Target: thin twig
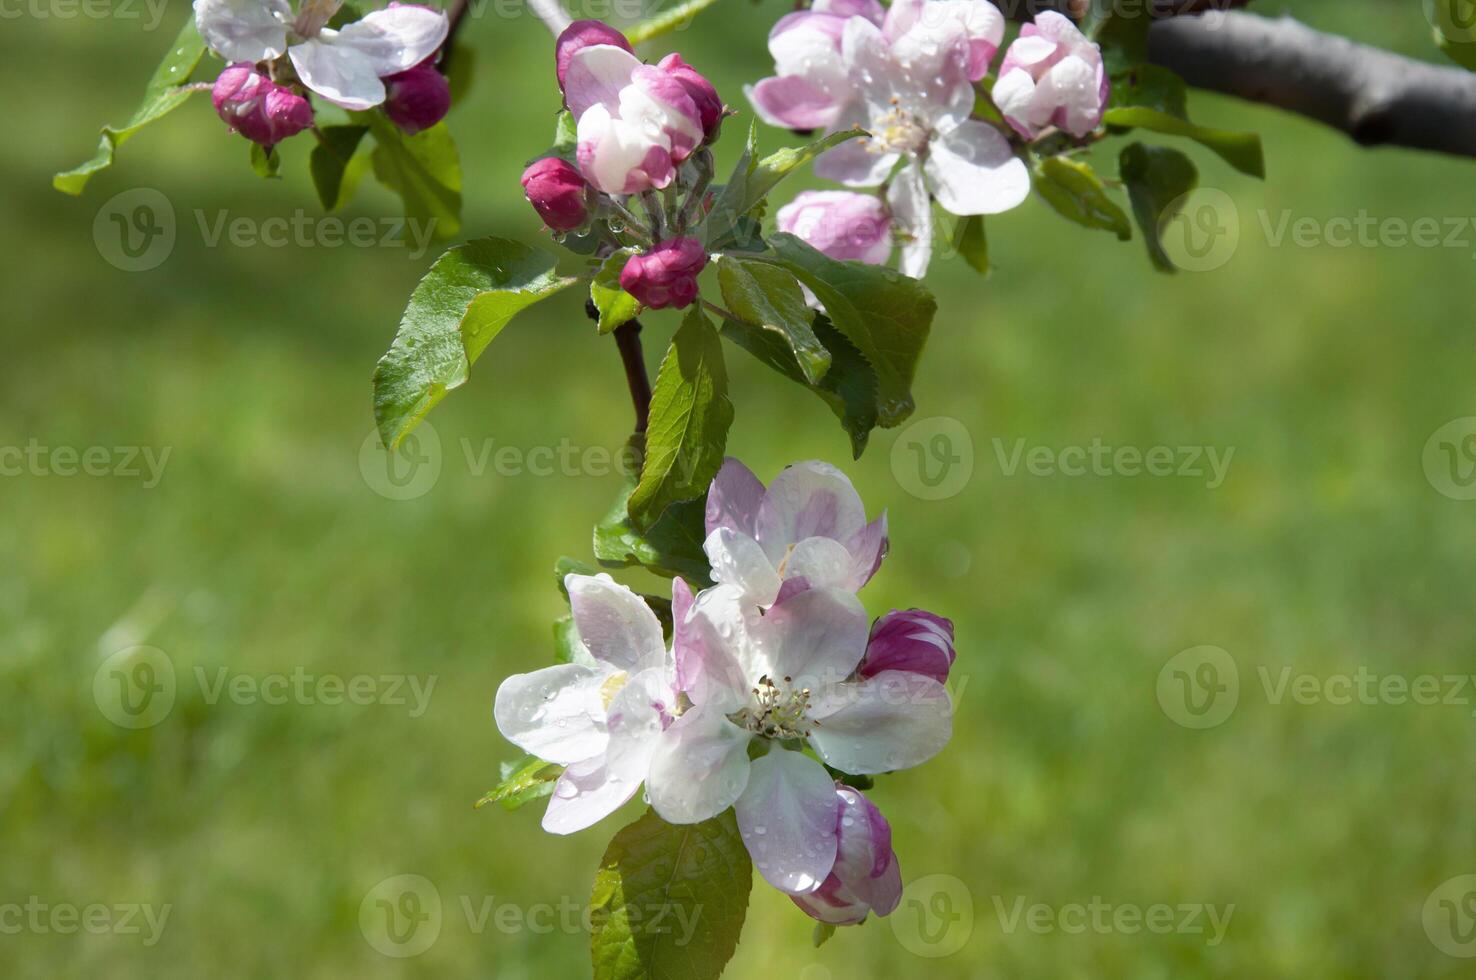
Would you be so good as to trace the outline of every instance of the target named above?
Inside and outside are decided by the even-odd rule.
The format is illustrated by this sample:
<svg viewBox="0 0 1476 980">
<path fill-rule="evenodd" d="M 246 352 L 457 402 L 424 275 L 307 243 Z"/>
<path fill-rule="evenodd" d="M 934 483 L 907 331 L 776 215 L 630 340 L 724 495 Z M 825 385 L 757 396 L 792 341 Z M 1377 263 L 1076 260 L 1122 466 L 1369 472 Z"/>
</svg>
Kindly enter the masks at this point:
<svg viewBox="0 0 1476 980">
<path fill-rule="evenodd" d="M 638 320 L 633 319 L 615 329 L 614 336 L 624 369 L 635 415 L 635 432 L 645 433 L 648 426 L 652 390 L 644 358 L 640 335 L 642 327 Z M 598 321 L 599 312 L 592 299 L 586 301 L 586 312 L 591 320 Z"/>
</svg>

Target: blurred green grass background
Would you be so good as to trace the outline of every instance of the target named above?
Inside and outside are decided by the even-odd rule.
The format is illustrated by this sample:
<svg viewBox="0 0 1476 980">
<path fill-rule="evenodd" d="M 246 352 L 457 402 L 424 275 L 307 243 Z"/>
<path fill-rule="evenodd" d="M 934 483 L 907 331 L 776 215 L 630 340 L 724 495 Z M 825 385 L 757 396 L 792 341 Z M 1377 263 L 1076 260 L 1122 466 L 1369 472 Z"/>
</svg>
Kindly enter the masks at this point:
<svg viewBox="0 0 1476 980">
<path fill-rule="evenodd" d="M 796 458 L 843 463 L 872 511 L 890 511 L 893 553 L 863 597 L 872 613 L 918 604 L 954 617 L 959 638 L 957 735 L 926 767 L 882 779 L 872 795 L 891 820 L 905 880 L 943 873 L 964 883 L 974 908 L 960 951 L 921 959 L 880 919 L 812 949 L 809 921 L 768 886 L 757 885 L 731 978 L 1457 977 L 1472 971 L 1426 938 L 1421 910 L 1435 886 L 1476 869 L 1471 706 L 1271 704 L 1256 672 L 1442 674 L 1471 670 L 1476 505 L 1445 498 L 1426 481 L 1420 455 L 1432 431 L 1473 413 L 1472 248 L 1271 248 L 1257 216 L 1452 218 L 1475 214 L 1473 163 L 1358 147 L 1307 122 L 1196 93 L 1190 107 L 1201 122 L 1262 132 L 1271 179 L 1258 185 L 1194 148 L 1204 184 L 1230 193 L 1241 212 L 1241 247 L 1221 270 L 1169 278 L 1151 272 L 1142 248 L 1070 225 L 1036 202 L 988 223 L 996 273 L 984 283 L 955 258 L 934 267 L 940 310 L 917 384 L 918 416 L 959 419 L 974 442 L 974 476 L 957 497 L 919 500 L 892 466 L 890 431 L 852 464 L 842 432 L 820 404 L 736 352 L 729 358 L 738 417 L 729 447 L 766 478 Z M 172 2 L 157 32 L 137 20 L 21 16 L 0 33 L 10 120 L 0 163 L 7 192 L 0 445 L 170 447 L 163 479 L 6 476 L 0 536 L 0 903 L 169 903 L 173 911 L 156 946 L 135 935 L 0 934 L 0 972 L 15 977 L 389 976 L 576 977 L 588 973 L 585 936 L 475 926 L 462 907 L 583 903 L 605 842 L 640 805 L 568 840 L 542 834 L 539 803 L 515 814 L 470 807 L 515 752 L 492 726 L 490 700 L 502 677 L 546 663 L 560 601 L 549 570 L 558 555 L 588 556 L 588 528 L 617 490 L 618 478 L 476 474 L 464 447 L 621 446 L 630 413 L 612 342 L 595 336 L 571 294 L 520 316 L 432 417 L 445 453 L 436 487 L 410 502 L 379 497 L 360 474 L 359 449 L 372 430 L 368 378 L 430 256 L 390 248 L 207 247 L 194 218 L 317 215 L 303 140 L 285 144 L 286 181 L 262 182 L 202 97 L 135 139 L 80 201 L 52 192 L 48 178 L 91 153 L 99 124 L 123 119 L 187 8 Z M 473 93 L 452 115 L 468 183 L 465 235 L 539 236 L 515 181 L 526 158 L 546 145 L 557 103 L 543 28 L 490 7 L 463 34 L 479 54 Z M 1016 445 L 1087 446 L 1096 437 L 1111 445 L 1235 447 L 1228 479 L 1006 475 L 997 455 Z M 435 675 L 430 707 L 208 703 L 195 668 L 238 675 Z M 998 908 L 1092 902 L 1235 905 L 1227 935 L 1008 931 Z M 780 8 L 727 0 L 688 31 L 652 45 L 650 55 L 678 47 L 738 106 L 741 85 L 770 71 L 763 39 Z M 131 275 L 108 265 L 93 242 L 93 218 L 112 195 L 138 186 L 161 190 L 179 215 L 179 241 L 162 267 Z M 1227 649 L 1240 667 L 1240 705 L 1222 726 L 1199 732 L 1175 725 L 1154 696 L 1160 668 L 1179 650 L 1206 644 Z M 165 650 L 180 679 L 175 708 L 160 725 L 134 732 L 108 722 L 91 696 L 98 664 L 133 643 Z M 430 878 L 445 904 L 439 939 L 418 958 L 384 958 L 360 933 L 359 904 L 376 881 L 405 872 Z M 1435 60 L 1418 3 L 1292 3 L 1313 25 Z M 395 199 L 367 187 L 348 215 L 394 215 Z M 646 331 L 652 365 L 676 318 L 653 314 Z"/>
</svg>

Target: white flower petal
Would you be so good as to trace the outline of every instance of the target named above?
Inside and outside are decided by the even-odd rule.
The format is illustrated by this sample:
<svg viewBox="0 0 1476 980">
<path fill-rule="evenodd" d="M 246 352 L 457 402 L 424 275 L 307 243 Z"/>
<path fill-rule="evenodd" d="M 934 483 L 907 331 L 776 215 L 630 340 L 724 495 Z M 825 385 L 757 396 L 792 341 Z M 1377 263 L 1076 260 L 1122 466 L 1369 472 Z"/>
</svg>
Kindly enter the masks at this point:
<svg viewBox="0 0 1476 980">
<path fill-rule="evenodd" d="M 710 534 L 704 544 L 704 549 L 710 561 L 714 580 L 720 584 L 732 586 L 742 591 L 753 605 L 766 607 L 774 602 L 781 584 L 780 575 L 758 542 L 746 534 L 719 527 Z"/>
<path fill-rule="evenodd" d="M 1004 136 L 992 126 L 978 120 L 966 120 L 931 143 L 929 156 L 924 166 L 929 185 L 944 209 L 956 215 L 995 214 L 1010 210 L 1022 203 L 1028 197 L 1031 187 L 1030 176 L 1024 162 L 1016 156 Z"/>
<path fill-rule="evenodd" d="M 750 734 L 732 723 L 720 709 L 699 705 L 687 711 L 663 733 L 652 756 L 646 783 L 651 804 L 661 818 L 677 824 L 696 823 L 709 819 L 731 806 L 743 793 L 749 778 L 750 764 L 747 753 Z"/>
<path fill-rule="evenodd" d="M 567 835 L 587 828 L 612 813 L 631 798 L 641 782 L 613 778 L 603 756 L 569 766 L 559 777 L 542 820 L 542 828 L 549 833 Z"/>
<path fill-rule="evenodd" d="M 906 275 L 920 279 L 925 273 L 931 260 L 933 227 L 932 216 L 932 204 L 920 168 L 915 165 L 906 166 L 898 175 L 888 190 L 888 202 L 896 225 L 903 235 L 901 254 L 901 271 Z"/>
<path fill-rule="evenodd" d="M 709 534 L 718 527 L 725 527 L 752 536 L 757 513 L 765 492 L 763 484 L 748 467 L 736 459 L 730 457 L 725 459 L 710 487 L 706 507 L 706 530 Z"/>
<path fill-rule="evenodd" d="M 449 30 L 449 22 L 445 13 L 417 5 L 409 4 L 371 12 L 358 21 L 346 26 L 330 38 L 333 46 L 353 50 L 370 62 L 376 74 L 381 77 L 404 71 L 425 61 L 445 43 Z M 320 36 L 329 37 L 330 32 L 324 31 Z"/>
<path fill-rule="evenodd" d="M 291 6 L 284 0 L 196 0 L 193 5 L 197 29 L 209 47 L 228 62 L 257 62 L 278 57 L 287 50 L 287 23 L 292 17 Z"/>
<path fill-rule="evenodd" d="M 598 661 L 632 674 L 664 664 L 666 651 L 660 622 L 646 603 L 626 586 L 616 583 L 606 573 L 595 576 L 569 574 L 565 579 L 574 621 L 584 645 Z"/>
<path fill-rule="evenodd" d="M 810 588 L 832 588 L 847 589 L 853 564 L 852 556 L 844 544 L 831 538 L 821 537 L 810 537 L 796 544 L 784 563 L 784 580 L 803 579 Z"/>
<path fill-rule="evenodd" d="M 698 705 L 710 705 L 725 713 L 736 711 L 747 703 L 750 686 L 749 677 L 759 677 L 767 666 L 750 662 L 753 649 L 749 633 L 757 620 L 757 611 L 743 592 L 735 587 L 719 585 L 698 595 L 674 642 L 678 685 Z"/>
<path fill-rule="evenodd" d="M 569 109 L 576 121 L 581 121 L 586 111 L 594 105 L 602 105 L 613 114 L 617 113 L 622 90 L 630 84 L 632 76 L 641 63 L 632 53 L 616 46 L 597 44 L 580 49 L 571 57 L 565 80 L 565 98 Z"/>
<path fill-rule="evenodd" d="M 866 525 L 865 509 L 851 481 L 836 467 L 816 460 L 790 465 L 771 484 L 759 509 L 756 521 L 756 537 L 772 561 L 777 563 L 783 560 L 790 546 L 808 537 L 830 537 L 842 541 L 848 540 Z"/>
<path fill-rule="evenodd" d="M 952 733 L 952 702 L 944 686 L 932 678 L 906 671 L 885 671 L 863 681 L 844 683 L 821 693 L 812 701 L 809 717 L 818 724 L 811 729 L 810 742 L 828 764 L 847 773 L 872 774 L 909 768 L 933 758 L 948 742 Z"/>
<path fill-rule="evenodd" d="M 809 891 L 823 882 L 835 863 L 838 845 L 837 834 L 839 801 L 833 781 L 820 764 L 802 753 L 778 748 L 753 762 L 747 787 L 734 806 L 741 834 L 748 851 L 760 873 L 773 886 L 792 895 Z"/>
<path fill-rule="evenodd" d="M 527 752 L 547 761 L 567 765 L 602 755 L 608 743 L 602 688 L 610 678 L 610 674 L 573 664 L 563 664 L 509 677 L 500 685 L 495 698 L 494 715 L 498 727 L 504 736 Z"/>
<path fill-rule="evenodd" d="M 325 30 L 319 37 L 291 47 L 288 52 L 299 77 L 308 88 L 345 109 L 360 110 L 371 108 L 382 103 L 386 96 L 385 88 L 371 59 L 354 50 L 336 45 L 330 31 Z"/>
<path fill-rule="evenodd" d="M 775 682 L 794 689 L 807 688 L 822 690 L 838 684 L 850 675 L 864 654 L 869 632 L 869 623 L 865 609 L 853 594 L 836 589 L 811 589 L 788 597 L 771 608 L 754 628 L 755 642 L 764 650 L 771 665 L 769 673 Z"/>
</svg>

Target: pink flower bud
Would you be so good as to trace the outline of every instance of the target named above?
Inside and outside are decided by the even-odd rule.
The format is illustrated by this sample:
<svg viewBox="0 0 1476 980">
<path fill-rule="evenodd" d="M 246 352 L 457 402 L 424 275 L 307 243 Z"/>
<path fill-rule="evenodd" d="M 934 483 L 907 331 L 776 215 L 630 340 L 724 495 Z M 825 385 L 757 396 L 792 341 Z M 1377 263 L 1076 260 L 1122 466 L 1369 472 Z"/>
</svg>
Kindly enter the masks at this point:
<svg viewBox="0 0 1476 980">
<path fill-rule="evenodd" d="M 590 203 L 588 185 L 575 167 L 559 157 L 548 157 L 536 161 L 525 170 L 521 179 L 527 198 L 548 227 L 557 232 L 569 231 L 581 226 L 588 216 Z"/>
<path fill-rule="evenodd" d="M 874 623 L 864 658 L 859 668 L 860 676 L 871 677 L 884 671 L 905 671 L 923 675 L 944 683 L 956 658 L 953 623 L 949 620 L 918 608 L 904 611 L 891 611 Z"/>
<path fill-rule="evenodd" d="M 212 89 L 212 102 L 218 114 L 232 129 L 248 139 L 269 148 L 313 125 L 313 111 L 307 100 L 288 89 L 273 82 L 251 64 L 242 62 L 230 65 L 222 71 Z"/>
<path fill-rule="evenodd" d="M 708 261 L 707 253 L 697 239 L 685 237 L 660 242 L 651 251 L 633 256 L 626 263 L 620 275 L 621 286 L 645 306 L 654 309 L 670 307 L 681 308 L 688 306 L 698 297 L 698 287 L 696 278 Z"/>
<path fill-rule="evenodd" d="M 430 128 L 442 120 L 449 110 L 451 102 L 450 88 L 446 77 L 430 65 L 423 63 L 413 68 L 384 78 L 387 95 L 383 107 L 390 120 L 409 135 Z"/>
<path fill-rule="evenodd" d="M 1004 56 L 992 97 L 1007 121 L 1023 138 L 1034 139 L 1052 125 L 1078 138 L 1087 135 L 1100 125 L 1110 93 L 1110 85 L 1099 46 L 1085 37 L 1068 18 L 1051 10 L 1037 15 L 1033 23 L 1025 25 Z"/>
<path fill-rule="evenodd" d="M 717 138 L 723 117 L 724 106 L 713 85 L 702 75 L 683 60 L 679 54 L 673 53 L 660 61 L 657 66 L 664 70 L 681 84 L 697 109 L 706 142 L 711 143 Z"/>
<path fill-rule="evenodd" d="M 843 191 L 805 191 L 777 212 L 777 225 L 780 231 L 796 235 L 829 257 L 839 260 L 853 260 L 871 264 L 884 264 L 892 251 L 891 218 L 884 203 L 877 196 Z"/>
<path fill-rule="evenodd" d="M 899 864 L 892 848 L 890 826 L 875 805 L 854 789 L 838 784 L 836 790 L 840 804 L 837 814 L 838 851 L 835 863 L 830 873 L 817 889 L 809 893 L 791 896 L 796 905 L 813 918 L 834 925 L 853 925 L 861 923 L 871 911 L 883 917 L 894 911 L 900 901 L 902 890 Z"/>
<path fill-rule="evenodd" d="M 584 48 L 596 45 L 613 45 L 633 54 L 633 47 L 622 33 L 598 20 L 587 19 L 573 21 L 560 35 L 556 42 L 556 74 L 560 89 L 564 89 L 569 63 L 575 53 Z"/>
</svg>

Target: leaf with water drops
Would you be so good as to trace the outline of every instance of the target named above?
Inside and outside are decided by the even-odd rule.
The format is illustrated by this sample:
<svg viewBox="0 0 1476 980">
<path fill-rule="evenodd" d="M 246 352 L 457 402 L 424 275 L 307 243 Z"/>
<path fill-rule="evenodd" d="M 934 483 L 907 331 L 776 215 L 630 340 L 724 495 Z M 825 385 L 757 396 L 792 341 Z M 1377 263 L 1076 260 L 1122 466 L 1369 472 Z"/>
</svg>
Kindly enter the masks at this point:
<svg viewBox="0 0 1476 980">
<path fill-rule="evenodd" d="M 733 954 L 745 919 L 752 879 L 751 863 L 738 830 L 732 809 L 699 824 L 671 825 L 650 811 L 614 836 L 595 878 L 591 899 L 591 951 L 594 980 L 716 980 Z"/>
</svg>

